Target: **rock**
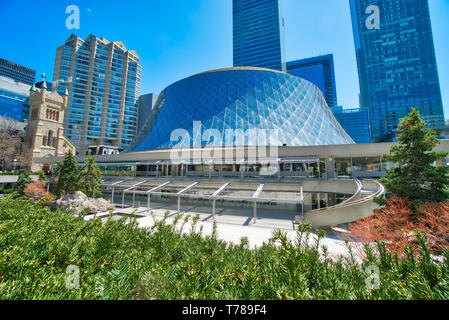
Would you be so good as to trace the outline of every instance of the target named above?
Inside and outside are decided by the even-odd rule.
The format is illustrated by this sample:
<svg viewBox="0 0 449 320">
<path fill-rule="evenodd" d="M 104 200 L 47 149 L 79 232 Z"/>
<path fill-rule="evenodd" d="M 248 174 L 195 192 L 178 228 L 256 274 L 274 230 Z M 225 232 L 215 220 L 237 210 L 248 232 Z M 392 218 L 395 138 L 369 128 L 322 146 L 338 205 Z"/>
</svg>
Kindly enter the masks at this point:
<svg viewBox="0 0 449 320">
<path fill-rule="evenodd" d="M 114 207 L 106 200 L 102 198 L 88 198 L 82 191 L 78 191 L 73 194 L 66 195 L 55 202 L 60 207 L 62 207 L 69 210 L 73 210 L 78 213 L 88 208 L 88 213 L 104 212 L 109 210 Z"/>
<path fill-rule="evenodd" d="M 431 255 L 431 259 L 436 263 L 439 264 L 443 264 L 444 262 L 444 258 L 443 256 L 439 256 Z"/>
</svg>

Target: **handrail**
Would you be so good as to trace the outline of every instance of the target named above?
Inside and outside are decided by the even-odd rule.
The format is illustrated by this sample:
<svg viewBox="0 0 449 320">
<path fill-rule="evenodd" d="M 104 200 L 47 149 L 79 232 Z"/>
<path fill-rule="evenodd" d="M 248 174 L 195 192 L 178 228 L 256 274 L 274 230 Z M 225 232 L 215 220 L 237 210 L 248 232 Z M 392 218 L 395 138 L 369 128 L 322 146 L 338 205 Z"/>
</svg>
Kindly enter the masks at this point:
<svg viewBox="0 0 449 320">
<path fill-rule="evenodd" d="M 360 180 L 358 180 L 357 178 L 356 183 L 358 187 L 356 193 L 349 198 L 345 200 L 341 203 L 333 207 L 339 206 L 342 206 L 347 203 L 352 201 L 354 199 L 360 195 L 363 187 L 363 185 Z"/>
<path fill-rule="evenodd" d="M 355 194 L 350 198 L 341 203 L 338 204 L 334 206 L 323 208 L 312 210 L 308 212 L 315 212 L 324 211 L 337 208 L 345 207 L 354 205 L 370 201 L 371 200 L 375 197 L 385 194 L 385 190 L 384 186 L 377 181 L 375 180 L 365 180 L 367 181 L 371 181 L 376 183 L 378 188 L 376 192 L 368 196 L 368 197 L 349 202 L 348 200 L 352 198 L 353 199 L 354 199 L 356 194 Z M 363 183 L 360 184 L 363 185 Z"/>
</svg>

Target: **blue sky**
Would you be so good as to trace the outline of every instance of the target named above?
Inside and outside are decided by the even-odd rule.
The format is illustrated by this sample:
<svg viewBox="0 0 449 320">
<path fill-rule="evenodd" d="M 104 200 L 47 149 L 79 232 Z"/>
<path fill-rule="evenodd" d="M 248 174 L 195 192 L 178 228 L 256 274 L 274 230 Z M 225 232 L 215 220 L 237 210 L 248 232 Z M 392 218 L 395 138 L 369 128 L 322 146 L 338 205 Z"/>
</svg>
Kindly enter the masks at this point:
<svg viewBox="0 0 449 320">
<path fill-rule="evenodd" d="M 86 38 L 90 33 L 114 41 L 122 41 L 127 48 L 136 50 L 140 57 L 143 69 L 141 94 L 153 92 L 159 93 L 162 89 L 174 82 L 190 75 L 210 69 L 232 66 L 232 0 L 90 0 L 41 0 L 37 1 L 21 0 L 0 0 L 0 25 L 2 32 L 0 56 L 37 70 L 37 81 L 43 71 L 48 74 L 47 79 L 51 80 L 53 71 L 56 48 L 64 43 L 71 33 Z M 359 88 L 348 0 L 281 0 L 285 22 L 285 45 L 287 61 L 329 53 L 334 53 L 338 103 L 346 107 L 357 106 Z M 429 0 L 439 73 L 446 118 L 449 118 L 449 60 L 446 55 L 449 50 L 449 0 Z M 81 11 L 80 30 L 69 30 L 65 28 L 66 6 L 75 4 Z"/>
</svg>

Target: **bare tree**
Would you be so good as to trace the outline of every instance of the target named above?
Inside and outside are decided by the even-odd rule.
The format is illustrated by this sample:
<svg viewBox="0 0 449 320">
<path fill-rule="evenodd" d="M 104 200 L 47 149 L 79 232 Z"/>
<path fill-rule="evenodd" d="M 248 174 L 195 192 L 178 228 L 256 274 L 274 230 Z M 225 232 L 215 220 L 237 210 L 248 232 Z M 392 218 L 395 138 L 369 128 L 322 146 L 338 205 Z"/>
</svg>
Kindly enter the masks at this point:
<svg viewBox="0 0 449 320">
<path fill-rule="evenodd" d="M 9 118 L 0 117 L 0 165 L 1 171 L 9 170 L 13 170 L 15 164 L 16 169 L 26 166 L 26 148 L 24 140 L 25 133 L 23 129 L 24 128 L 24 124 Z"/>
<path fill-rule="evenodd" d="M 5 117 L 0 116 L 0 131 L 4 130 L 13 131 L 23 131 L 25 124 L 11 118 Z"/>
</svg>

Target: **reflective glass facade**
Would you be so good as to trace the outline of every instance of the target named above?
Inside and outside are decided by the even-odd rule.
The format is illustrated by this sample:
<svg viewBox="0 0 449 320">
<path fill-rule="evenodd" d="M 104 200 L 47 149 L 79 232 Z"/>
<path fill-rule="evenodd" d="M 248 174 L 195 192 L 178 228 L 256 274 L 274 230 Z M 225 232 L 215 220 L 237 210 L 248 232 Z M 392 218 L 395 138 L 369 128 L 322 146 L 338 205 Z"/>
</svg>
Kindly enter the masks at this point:
<svg viewBox="0 0 449 320">
<path fill-rule="evenodd" d="M 397 129 L 400 120 L 408 114 L 412 108 L 417 108 L 428 126 L 436 127 L 444 125 L 444 116 L 430 18 L 428 0 L 350 0 L 351 11 L 360 84 L 362 108 L 369 109 L 373 141 L 378 141 L 387 134 Z M 368 29 L 367 20 L 372 15 L 365 12 L 370 5 L 379 6 L 380 29 Z"/>
<path fill-rule="evenodd" d="M 129 51 L 119 42 L 110 42 L 103 38 L 98 38 L 92 35 L 85 40 L 73 35 L 57 51 L 53 84 L 61 95 L 67 89 L 69 93 L 69 106 L 65 119 L 66 136 L 79 150 L 88 146 L 101 144 L 122 147 L 127 147 L 137 134 L 138 108 L 137 102 L 140 92 L 141 68 L 137 54 L 133 51 Z"/>
<path fill-rule="evenodd" d="M 371 143 L 371 136 L 369 119 L 369 115 L 367 110 L 363 110 L 359 108 L 345 109 L 344 110 L 342 106 L 332 107 L 331 110 L 335 117 L 339 122 L 344 129 L 351 137 L 356 143 Z"/>
<path fill-rule="evenodd" d="M 29 98 L 29 92 L 30 86 L 26 84 L 17 82 L 11 78 L 0 76 L 0 116 L 4 117 L 11 118 L 20 122 L 28 120 L 30 107 L 28 102 Z"/>
<path fill-rule="evenodd" d="M 281 10 L 279 0 L 233 0 L 233 49 L 234 67 L 247 66 L 268 68 L 283 71 L 285 71 L 284 45 L 283 42 L 283 20 L 281 16 Z"/>
<path fill-rule="evenodd" d="M 138 100 L 138 125 L 137 132 L 139 133 L 145 122 L 151 114 L 151 113 L 156 102 L 158 96 L 157 95 L 153 93 L 148 93 L 150 94 L 141 95 Z"/>
<path fill-rule="evenodd" d="M 185 129 L 193 141 L 193 146 L 234 145 L 253 145 L 250 140 L 227 140 L 229 130 L 239 129 L 246 133 L 252 129 L 278 129 L 278 141 L 271 143 L 267 141 L 258 141 L 259 145 L 278 145 L 297 146 L 343 144 L 354 143 L 332 114 L 326 103 L 320 90 L 308 81 L 285 73 L 272 70 L 253 68 L 230 68 L 201 73 L 179 81 L 166 88 L 159 97 L 154 108 L 155 111 L 145 124 L 144 128 L 130 149 L 135 151 L 140 150 L 186 146 L 181 144 L 179 140 L 171 142 L 171 134 L 177 129 Z M 198 133 L 204 134 L 205 129 L 215 129 L 224 139 L 220 143 L 198 137 Z M 194 133 L 194 121 L 201 122 L 201 132 Z"/>
<path fill-rule="evenodd" d="M 10 61 L 2 58 L 0 58 L 0 76 L 7 77 L 19 82 L 30 85 L 30 86 L 34 83 L 35 79 L 35 70 L 26 67 Z"/>
<path fill-rule="evenodd" d="M 335 78 L 333 54 L 292 61 L 287 63 L 287 71 L 288 73 L 305 79 L 313 83 L 324 93 L 325 99 L 329 107 L 337 106 L 337 96 Z"/>
</svg>

